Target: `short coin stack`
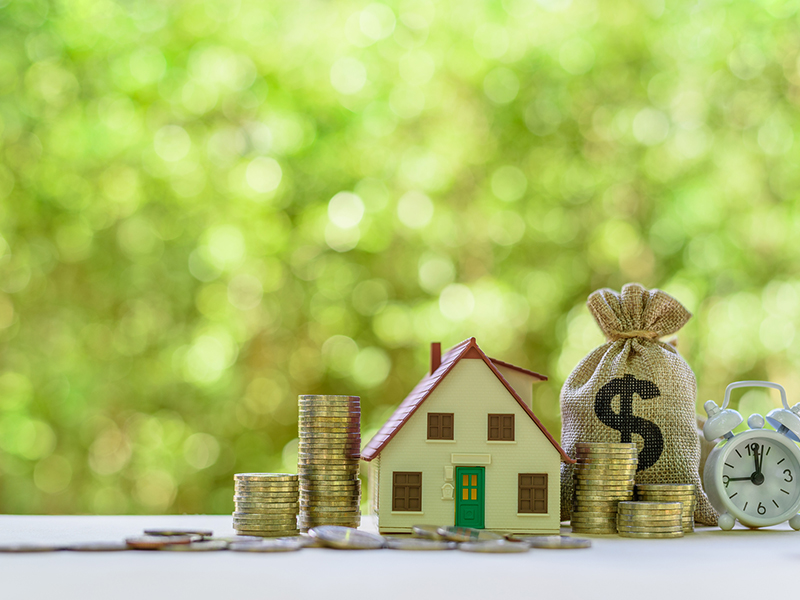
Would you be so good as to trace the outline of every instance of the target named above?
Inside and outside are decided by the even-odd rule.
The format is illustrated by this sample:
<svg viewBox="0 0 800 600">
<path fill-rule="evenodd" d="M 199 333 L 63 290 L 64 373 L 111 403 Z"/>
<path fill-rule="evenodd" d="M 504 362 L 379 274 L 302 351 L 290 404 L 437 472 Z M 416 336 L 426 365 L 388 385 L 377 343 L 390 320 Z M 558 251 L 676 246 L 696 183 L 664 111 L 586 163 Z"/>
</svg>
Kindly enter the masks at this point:
<svg viewBox="0 0 800 600">
<path fill-rule="evenodd" d="M 620 501 L 631 500 L 633 496 L 634 479 L 638 462 L 637 446 L 632 443 L 596 443 L 580 442 L 575 445 L 577 463 L 574 470 L 575 494 L 571 522 L 573 532 L 587 534 L 617 534 L 617 505 Z"/>
<path fill-rule="evenodd" d="M 696 487 L 695 484 L 637 484 L 636 488 L 638 500 L 649 502 L 680 502 L 682 506 L 682 524 L 684 533 L 690 533 L 694 531 L 694 514 L 696 505 L 695 496 Z"/>
<path fill-rule="evenodd" d="M 298 535 L 297 523 L 299 490 L 297 474 L 257 473 L 243 473 L 234 475 L 235 487 L 233 521 L 234 528 L 238 534 L 267 537 L 276 537 Z"/>
<path fill-rule="evenodd" d="M 360 506 L 361 488 L 358 476 L 360 455 L 360 398 L 356 396 L 316 395 L 300 395 L 299 400 L 299 442 L 298 467 L 300 486 L 300 529 L 304 531 L 320 525 L 337 525 L 356 528 L 360 525 Z"/>
<path fill-rule="evenodd" d="M 619 503 L 617 521 L 618 532 L 621 537 L 640 538 L 672 538 L 683 537 L 682 514 L 682 505 L 678 502 L 653 502 L 625 501 Z"/>
</svg>

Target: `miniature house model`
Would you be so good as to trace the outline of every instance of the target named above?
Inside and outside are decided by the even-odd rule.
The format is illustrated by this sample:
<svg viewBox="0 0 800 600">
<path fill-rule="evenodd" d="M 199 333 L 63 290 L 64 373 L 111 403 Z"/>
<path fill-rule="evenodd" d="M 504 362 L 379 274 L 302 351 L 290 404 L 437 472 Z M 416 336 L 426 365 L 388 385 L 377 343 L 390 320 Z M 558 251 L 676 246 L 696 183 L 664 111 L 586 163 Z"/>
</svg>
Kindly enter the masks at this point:
<svg viewBox="0 0 800 600">
<path fill-rule="evenodd" d="M 517 533 L 558 534 L 560 524 L 560 461 L 573 462 L 538 420 L 531 409 L 532 384 L 547 377 L 486 356 L 471 337 L 442 355 L 439 343 L 432 345 L 430 373 L 414 388 L 362 452 L 362 458 L 370 463 L 370 503 L 381 533 L 411 532 L 415 524 L 453 525 Z"/>
</svg>

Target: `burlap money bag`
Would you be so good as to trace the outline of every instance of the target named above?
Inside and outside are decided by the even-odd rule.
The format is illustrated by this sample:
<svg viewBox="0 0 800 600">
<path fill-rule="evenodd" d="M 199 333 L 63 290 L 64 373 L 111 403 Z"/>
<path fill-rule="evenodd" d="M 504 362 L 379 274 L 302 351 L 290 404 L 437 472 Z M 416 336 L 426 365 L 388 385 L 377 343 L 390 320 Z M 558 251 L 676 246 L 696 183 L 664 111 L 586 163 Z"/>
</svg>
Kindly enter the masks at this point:
<svg viewBox="0 0 800 600">
<path fill-rule="evenodd" d="M 561 390 L 562 433 L 561 445 L 570 456 L 575 457 L 575 443 L 580 442 L 634 442 L 639 450 L 636 483 L 694 483 L 697 487 L 695 521 L 715 525 L 718 515 L 705 496 L 698 473 L 700 449 L 696 428 L 696 381 L 692 371 L 673 346 L 658 339 L 674 333 L 688 321 L 691 315 L 677 300 L 660 290 L 648 290 L 638 284 L 626 284 L 620 294 L 605 288 L 589 295 L 587 305 L 608 341 L 587 355 L 572 372 Z M 573 465 L 562 463 L 562 521 L 570 518 L 573 496 Z"/>
</svg>

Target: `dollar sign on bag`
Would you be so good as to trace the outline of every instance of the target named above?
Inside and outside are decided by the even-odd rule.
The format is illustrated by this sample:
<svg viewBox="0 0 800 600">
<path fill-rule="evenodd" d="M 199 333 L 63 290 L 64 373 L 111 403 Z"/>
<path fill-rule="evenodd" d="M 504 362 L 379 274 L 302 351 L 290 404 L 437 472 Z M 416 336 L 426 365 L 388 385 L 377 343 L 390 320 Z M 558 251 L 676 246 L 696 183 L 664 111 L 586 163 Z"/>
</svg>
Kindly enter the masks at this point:
<svg viewBox="0 0 800 600">
<path fill-rule="evenodd" d="M 634 394 L 638 395 L 642 400 L 648 400 L 660 396 L 660 390 L 652 381 L 636 379 L 633 375 L 628 374 L 621 378 L 615 378 L 600 388 L 596 395 L 594 407 L 595 414 L 602 423 L 620 432 L 620 443 L 631 443 L 631 434 L 635 433 L 641 436 L 644 444 L 639 456 L 637 471 L 641 471 L 652 466 L 657 462 L 663 451 L 663 438 L 659 427 L 654 423 L 645 419 L 632 414 L 632 403 Z M 620 396 L 620 409 L 618 414 L 612 408 L 612 401 L 616 396 Z"/>
</svg>

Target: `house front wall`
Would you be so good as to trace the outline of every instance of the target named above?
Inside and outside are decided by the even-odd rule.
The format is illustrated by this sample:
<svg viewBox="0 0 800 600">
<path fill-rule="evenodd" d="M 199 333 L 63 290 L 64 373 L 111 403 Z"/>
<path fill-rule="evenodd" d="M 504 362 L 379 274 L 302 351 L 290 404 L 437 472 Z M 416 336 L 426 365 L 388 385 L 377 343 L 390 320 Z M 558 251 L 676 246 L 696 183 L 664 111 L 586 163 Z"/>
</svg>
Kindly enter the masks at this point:
<svg viewBox="0 0 800 600">
<path fill-rule="evenodd" d="M 380 475 L 376 485 L 380 500 L 378 507 L 379 527 L 382 532 L 409 532 L 415 524 L 455 525 L 456 486 L 455 475 L 457 466 L 485 468 L 484 511 L 486 529 L 522 533 L 558 533 L 560 509 L 560 454 L 483 361 L 479 359 L 461 359 L 380 453 Z M 547 510 L 546 514 L 524 514 L 518 512 L 519 473 L 544 473 L 548 475 Z M 393 510 L 393 474 L 399 472 L 422 473 L 421 511 L 415 512 Z M 515 441 L 488 441 L 488 414 L 515 414 Z M 452 440 L 427 440 L 427 414 L 432 413 L 454 413 L 454 436 Z"/>
</svg>

